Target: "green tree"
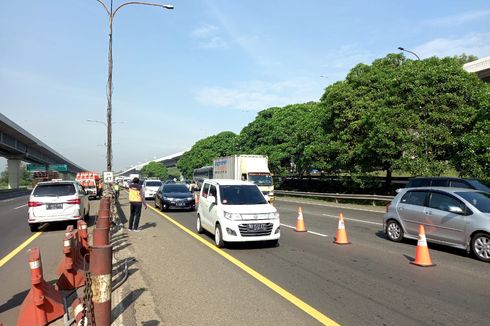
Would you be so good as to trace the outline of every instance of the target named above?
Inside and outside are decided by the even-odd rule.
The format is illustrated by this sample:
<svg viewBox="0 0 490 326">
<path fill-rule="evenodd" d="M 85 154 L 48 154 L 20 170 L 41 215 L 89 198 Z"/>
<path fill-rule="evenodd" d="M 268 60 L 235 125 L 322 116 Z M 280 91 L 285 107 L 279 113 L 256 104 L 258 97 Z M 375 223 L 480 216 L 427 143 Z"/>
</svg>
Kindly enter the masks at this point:
<svg viewBox="0 0 490 326">
<path fill-rule="evenodd" d="M 307 160 L 304 155 L 305 148 L 312 140 L 312 136 L 316 134 L 316 120 L 311 118 L 317 113 L 318 107 L 318 103 L 310 102 L 311 103 L 289 105 L 285 107 L 273 107 L 259 112 L 255 120 L 243 128 L 238 138 L 239 147 L 242 153 L 267 155 L 269 159 L 269 166 L 273 173 L 278 174 L 283 174 L 290 170 L 293 165 L 300 174 L 311 166 L 311 162 Z"/>
<path fill-rule="evenodd" d="M 167 179 L 169 174 L 167 169 L 164 165 L 157 162 L 152 161 L 141 169 L 141 174 L 142 174 L 144 178 L 156 178 L 161 180 L 165 180 Z"/>
<path fill-rule="evenodd" d="M 213 159 L 220 157 L 237 154 L 238 150 L 236 146 L 236 134 L 230 131 L 225 131 L 218 134 L 202 139 L 195 143 L 191 149 L 183 154 L 176 167 L 181 171 L 185 178 L 191 179 L 193 174 L 194 169 L 208 165 L 212 165 Z"/>
<path fill-rule="evenodd" d="M 168 178 L 172 179 L 176 178 L 174 179 L 180 180 L 181 173 L 179 169 L 175 167 L 172 167 L 168 168 Z"/>
<path fill-rule="evenodd" d="M 354 174 L 364 174 L 380 170 L 386 171 L 388 183 L 394 169 L 408 172 L 414 175 L 439 175 L 451 168 L 458 167 L 457 163 L 458 152 L 469 140 L 462 137 L 472 132 L 479 117 L 483 118 L 479 111 L 488 109 L 488 87 L 474 75 L 463 70 L 458 60 L 454 58 L 431 58 L 423 60 L 407 60 L 402 54 L 391 54 L 384 58 L 376 60 L 370 65 L 359 64 L 352 69 L 345 80 L 328 87 L 321 99 L 325 114 L 322 123 L 327 136 L 323 154 L 331 159 L 335 156 L 337 161 L 330 166 L 337 172 L 345 171 Z M 483 144 L 473 143 L 477 147 Z"/>
<path fill-rule="evenodd" d="M 29 187 L 32 186 L 32 175 L 28 170 L 27 172 L 27 168 L 26 164 L 22 163 L 20 167 L 20 175 L 19 186 L 25 186 Z M 8 169 L 6 168 L 0 175 L 0 186 L 3 187 L 7 187 L 8 183 Z"/>
<path fill-rule="evenodd" d="M 463 53 L 463 54 L 455 56 L 452 57 L 457 60 L 461 65 L 464 65 L 466 63 L 478 60 L 478 57 L 474 55 L 468 55 L 465 53 Z"/>
</svg>

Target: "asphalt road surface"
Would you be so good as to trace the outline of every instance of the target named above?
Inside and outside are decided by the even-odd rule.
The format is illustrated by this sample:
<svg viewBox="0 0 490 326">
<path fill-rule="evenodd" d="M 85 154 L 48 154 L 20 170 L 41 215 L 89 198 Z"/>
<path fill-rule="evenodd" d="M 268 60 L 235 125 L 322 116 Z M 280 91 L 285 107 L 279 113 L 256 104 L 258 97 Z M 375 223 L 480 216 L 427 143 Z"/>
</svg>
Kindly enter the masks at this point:
<svg viewBox="0 0 490 326">
<path fill-rule="evenodd" d="M 210 234 L 196 235 L 195 230 L 195 212 L 165 212 L 161 214 L 153 209 L 144 210 L 141 223 L 146 228 L 141 233 L 130 234 L 141 271 L 156 293 L 155 300 L 170 300 L 172 292 L 193 297 L 199 282 L 205 282 L 209 292 L 199 292 L 201 296 L 205 295 L 210 303 L 221 302 L 216 295 L 226 295 L 227 286 L 238 301 L 206 310 L 199 310 L 203 322 L 223 324 L 235 316 L 241 316 L 234 323 L 238 325 L 251 323 L 267 325 L 275 319 L 290 325 L 318 323 L 318 316 L 304 307 L 310 306 L 321 314 L 342 325 L 464 325 L 488 324 L 490 313 L 488 307 L 488 295 L 490 288 L 489 264 L 475 260 L 463 251 L 429 244 L 431 259 L 438 266 L 427 268 L 418 267 L 408 263 L 415 257 L 416 241 L 394 243 L 386 240 L 382 231 L 382 211 L 365 207 L 361 209 L 341 208 L 315 203 L 278 199 L 275 204 L 281 215 L 281 239 L 278 247 L 271 247 L 261 243 L 243 244 L 231 244 L 223 250 L 232 260 L 199 243 L 195 236 L 211 244 L 214 238 Z M 0 202 L 0 218 L 2 222 L 0 245 L 2 264 L 0 271 L 0 319 L 7 325 L 16 320 L 16 311 L 30 285 L 25 249 L 5 262 L 5 257 L 31 236 L 26 221 L 26 207 L 17 208 L 27 202 L 27 197 Z M 63 228 L 52 228 L 42 233 L 30 245 L 41 245 L 45 279 L 50 280 L 61 255 L 61 242 Z M 187 264 L 186 273 L 195 275 L 175 275 L 174 288 L 158 289 L 157 269 L 164 271 L 171 264 Z M 341 246 L 333 243 L 338 224 L 338 215 L 341 211 L 344 215 L 348 237 L 352 244 Z M 303 210 L 303 214 L 308 233 L 294 232 L 299 205 Z M 174 301 L 175 314 L 194 314 L 199 309 L 188 310 L 186 303 Z M 270 313 L 259 322 L 249 300 L 257 300 L 257 311 L 267 309 Z M 290 295 L 282 296 L 259 280 L 262 276 Z M 255 273 L 247 272 L 231 261 L 236 260 Z M 181 228 L 191 229 L 192 237 Z M 235 289 L 234 281 L 239 282 L 242 286 Z M 306 304 L 295 304 L 296 299 Z M 158 253 L 168 260 L 159 259 Z"/>
</svg>

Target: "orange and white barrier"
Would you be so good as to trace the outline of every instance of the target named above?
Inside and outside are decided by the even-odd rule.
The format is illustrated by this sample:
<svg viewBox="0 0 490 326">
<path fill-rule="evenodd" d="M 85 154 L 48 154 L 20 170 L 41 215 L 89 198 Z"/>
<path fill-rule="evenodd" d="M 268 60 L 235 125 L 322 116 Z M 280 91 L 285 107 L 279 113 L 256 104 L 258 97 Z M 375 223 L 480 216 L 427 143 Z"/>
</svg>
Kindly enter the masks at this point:
<svg viewBox="0 0 490 326">
<path fill-rule="evenodd" d="M 426 237 L 425 233 L 425 229 L 423 225 L 419 225 L 419 230 L 418 241 L 416 251 L 416 255 L 415 260 L 410 262 L 412 264 L 423 267 L 431 267 L 436 265 L 432 263 L 429 253 Z"/>
<path fill-rule="evenodd" d="M 302 209 L 300 206 L 298 210 L 298 214 L 297 218 L 295 231 L 298 232 L 306 232 L 307 230 L 305 225 L 303 216 Z"/>
<path fill-rule="evenodd" d="M 344 245 L 351 244 L 348 239 L 347 234 L 345 227 L 344 217 L 342 213 L 340 213 L 339 216 L 338 228 L 334 243 L 341 245 Z"/>
<path fill-rule="evenodd" d="M 64 310 L 62 297 L 61 293 L 56 290 L 54 286 L 44 281 L 43 277 L 41 257 L 39 248 L 36 247 L 29 250 L 29 256 L 28 260 L 31 271 L 31 280 L 32 286 L 21 306 L 19 316 L 17 323 L 18 326 L 43 326 L 53 321 L 58 319 L 64 315 Z"/>
</svg>

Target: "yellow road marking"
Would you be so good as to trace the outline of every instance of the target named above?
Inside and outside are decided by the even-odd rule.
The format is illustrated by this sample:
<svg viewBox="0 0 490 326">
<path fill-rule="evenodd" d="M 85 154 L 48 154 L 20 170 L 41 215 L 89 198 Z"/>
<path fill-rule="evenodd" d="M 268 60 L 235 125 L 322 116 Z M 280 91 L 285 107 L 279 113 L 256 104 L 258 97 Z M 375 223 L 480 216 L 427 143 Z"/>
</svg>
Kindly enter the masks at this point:
<svg viewBox="0 0 490 326">
<path fill-rule="evenodd" d="M 155 207 L 147 206 L 151 209 L 162 216 L 182 230 L 232 263 L 274 291 L 285 299 L 293 304 L 324 325 L 335 326 L 333 325 L 340 325 L 303 301 L 270 280 L 239 260 L 202 238 L 198 235 L 170 217 L 154 208 Z"/>
<path fill-rule="evenodd" d="M 47 223 L 46 225 L 42 227 L 40 231 L 39 231 L 34 234 L 15 249 L 10 253 L 6 256 L 0 260 L 0 268 L 4 265 L 11 259 L 21 251 L 28 245 L 43 233 L 44 228 L 47 228 Z"/>
</svg>

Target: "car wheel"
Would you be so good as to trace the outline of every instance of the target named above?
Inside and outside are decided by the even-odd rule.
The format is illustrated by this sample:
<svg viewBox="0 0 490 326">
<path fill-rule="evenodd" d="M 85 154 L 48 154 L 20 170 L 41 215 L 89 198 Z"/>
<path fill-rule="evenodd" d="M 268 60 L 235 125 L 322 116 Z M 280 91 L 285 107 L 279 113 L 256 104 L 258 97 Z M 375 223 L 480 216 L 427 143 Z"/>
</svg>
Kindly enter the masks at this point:
<svg viewBox="0 0 490 326">
<path fill-rule="evenodd" d="M 481 261 L 490 262 L 490 235 L 486 233 L 477 233 L 472 237 L 471 244 L 471 250 L 474 255 Z"/>
<path fill-rule="evenodd" d="M 158 199 L 156 196 L 154 199 L 154 204 L 155 208 L 158 208 L 158 203 L 157 205 L 158 201 Z"/>
<path fill-rule="evenodd" d="M 38 230 L 38 224 L 29 224 L 29 225 L 31 232 L 37 232 Z"/>
<path fill-rule="evenodd" d="M 162 201 L 160 204 L 160 211 L 164 212 L 166 209 L 166 203 L 165 205 Z"/>
<path fill-rule="evenodd" d="M 196 224 L 196 229 L 198 234 L 199 232 L 199 234 L 203 233 L 203 229 L 201 223 L 200 215 L 197 215 Z"/>
<path fill-rule="evenodd" d="M 217 224 L 215 230 L 215 243 L 218 248 L 223 248 L 224 246 L 224 242 L 222 237 L 222 233 L 220 224 Z"/>
<path fill-rule="evenodd" d="M 391 241 L 397 242 L 401 242 L 403 238 L 403 234 L 404 234 L 403 230 L 398 222 L 394 220 L 391 220 L 387 222 L 386 231 L 386 233 L 388 237 Z"/>
</svg>

